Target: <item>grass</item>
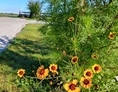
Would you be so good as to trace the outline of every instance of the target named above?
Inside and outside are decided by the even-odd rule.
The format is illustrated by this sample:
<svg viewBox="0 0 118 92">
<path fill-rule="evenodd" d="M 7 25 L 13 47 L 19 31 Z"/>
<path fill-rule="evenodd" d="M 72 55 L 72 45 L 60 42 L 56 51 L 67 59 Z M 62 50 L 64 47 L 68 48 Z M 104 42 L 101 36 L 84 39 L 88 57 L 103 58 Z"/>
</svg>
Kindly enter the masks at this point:
<svg viewBox="0 0 118 92">
<path fill-rule="evenodd" d="M 0 13 L 0 17 L 10 17 L 17 18 L 18 16 L 18 14 L 6 13 Z"/>
<path fill-rule="evenodd" d="M 45 83 L 41 85 L 38 80 L 31 80 L 27 78 L 27 80 L 23 81 L 25 79 L 21 79 L 21 81 L 17 76 L 17 70 L 21 68 L 25 69 L 26 71 L 26 75 L 28 76 L 32 76 L 36 75 L 31 70 L 36 71 L 38 67 L 42 64 L 46 67 L 48 67 L 50 63 L 53 63 L 59 61 L 58 58 L 63 57 L 61 51 L 57 51 L 51 43 L 54 39 L 51 39 L 51 41 L 44 36 L 39 29 L 43 27 L 43 25 L 35 24 L 29 24 L 24 28 L 23 28 L 22 32 L 18 34 L 18 36 L 14 39 L 12 40 L 10 45 L 9 46 L 5 51 L 0 54 L 0 79 L 1 77 L 0 84 L 0 92 L 50 92 L 48 91 L 55 92 L 64 92 L 58 87 L 49 87 L 51 86 L 47 83 L 50 82 L 47 80 L 42 83 Z M 81 67 L 75 66 L 70 63 L 58 62 L 58 63 L 60 66 L 60 74 L 63 79 L 69 79 L 70 82 L 71 78 L 76 78 L 76 76 L 77 76 L 78 80 L 83 74 L 84 68 L 90 68 L 93 64 L 98 63 L 103 67 L 103 71 L 99 74 L 95 75 L 95 77 L 92 82 L 99 86 L 100 84 L 101 88 L 99 89 L 98 87 L 99 92 L 117 92 L 118 87 L 117 82 L 115 79 L 115 77 L 118 73 L 117 66 L 118 68 L 118 62 L 116 62 L 118 59 L 118 52 L 117 48 L 112 50 L 111 50 L 108 55 L 104 50 L 102 52 L 98 52 L 99 55 L 103 55 L 100 57 L 100 61 L 92 60 L 92 58 L 88 58 L 90 59 L 84 64 L 81 64 Z M 72 75 L 72 74 L 73 72 L 79 74 L 75 76 Z M 65 60 L 69 60 L 68 57 L 64 56 Z M 88 90 L 84 90 L 84 88 L 82 92 L 88 92 Z M 91 90 L 91 92 L 93 92 L 94 86 L 93 86 Z M 117 45 L 118 40 L 117 38 L 115 44 Z M 68 71 L 68 75 L 65 75 L 65 72 Z M 107 55 L 107 59 L 103 57 Z M 29 85 L 26 81 L 29 81 L 30 83 Z M 94 92 L 97 92 L 97 90 L 95 91 L 94 89 Z M 75 67 L 74 69 L 72 68 Z"/>
<path fill-rule="evenodd" d="M 16 81 L 17 77 L 17 70 L 21 68 L 27 69 L 25 70 L 30 72 L 27 72 L 27 75 L 32 75 L 32 70 L 36 70 L 39 65 L 39 60 L 46 61 L 48 64 L 48 58 L 51 56 L 48 56 L 49 51 L 50 53 L 50 47 L 49 49 L 46 45 L 45 46 L 43 41 L 42 43 L 42 39 L 44 36 L 40 33 L 39 28 L 43 25 L 35 24 L 28 24 L 18 36 L 14 39 L 13 40 L 9 46 L 6 51 L 2 52 L 0 56 L 0 79 L 1 77 L 0 84 L 0 92 L 2 92 L 4 90 L 10 92 L 22 92 L 23 89 L 23 91 L 27 88 L 21 88 L 21 89 L 16 86 L 14 82 Z M 48 52 L 47 50 L 48 48 Z M 44 55 L 45 53 L 45 57 Z M 27 90 L 26 92 L 28 92 Z"/>
</svg>

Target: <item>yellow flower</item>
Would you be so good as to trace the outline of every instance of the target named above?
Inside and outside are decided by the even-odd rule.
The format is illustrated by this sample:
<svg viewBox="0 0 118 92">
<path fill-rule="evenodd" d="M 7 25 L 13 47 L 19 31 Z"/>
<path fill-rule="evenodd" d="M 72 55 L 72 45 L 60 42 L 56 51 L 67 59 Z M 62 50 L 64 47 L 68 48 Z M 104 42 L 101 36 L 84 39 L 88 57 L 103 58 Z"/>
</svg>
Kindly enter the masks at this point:
<svg viewBox="0 0 118 92">
<path fill-rule="evenodd" d="M 96 60 L 98 59 L 98 56 L 96 54 L 92 54 L 91 57 Z"/>
<path fill-rule="evenodd" d="M 74 64 L 78 62 L 78 58 L 79 57 L 75 56 L 74 57 L 73 56 L 71 60 L 72 64 Z"/>
<path fill-rule="evenodd" d="M 98 64 L 94 64 L 92 67 L 92 69 L 94 73 L 98 73 L 101 72 L 102 69 L 100 65 Z"/>
<path fill-rule="evenodd" d="M 39 79 L 43 79 L 47 77 L 45 76 L 48 76 L 49 70 L 48 69 L 44 69 L 44 66 L 42 64 L 37 70 L 36 74 Z"/>
<path fill-rule="evenodd" d="M 23 69 L 19 69 L 17 72 L 17 73 L 19 77 L 23 77 L 25 73 L 25 70 Z"/>
<path fill-rule="evenodd" d="M 80 83 L 83 88 L 88 89 L 92 86 L 92 79 L 90 78 L 81 77 Z"/>
<path fill-rule="evenodd" d="M 115 35 L 116 35 L 116 32 L 111 32 Z"/>
<path fill-rule="evenodd" d="M 112 40 L 114 39 L 114 33 L 112 32 L 110 32 L 108 38 Z"/>
<path fill-rule="evenodd" d="M 56 64 L 50 64 L 49 69 L 52 73 L 58 73 L 57 70 L 58 68 Z"/>
<path fill-rule="evenodd" d="M 84 72 L 84 77 L 87 78 L 93 78 L 93 73 L 91 69 L 86 69 Z"/>
<path fill-rule="evenodd" d="M 74 17 L 70 17 L 69 16 L 68 21 L 72 22 L 74 19 Z"/>
<path fill-rule="evenodd" d="M 80 88 L 75 86 L 77 85 L 77 80 L 75 78 L 74 80 L 68 83 L 65 83 L 64 85 L 64 89 L 68 92 L 80 92 Z"/>
</svg>

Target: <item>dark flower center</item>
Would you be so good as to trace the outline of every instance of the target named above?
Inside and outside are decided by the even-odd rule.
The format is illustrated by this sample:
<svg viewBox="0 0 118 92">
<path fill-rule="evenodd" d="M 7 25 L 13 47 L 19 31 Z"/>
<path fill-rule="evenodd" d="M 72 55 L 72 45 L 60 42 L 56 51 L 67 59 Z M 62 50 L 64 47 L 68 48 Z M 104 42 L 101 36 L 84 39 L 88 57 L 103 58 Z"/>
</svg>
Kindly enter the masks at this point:
<svg viewBox="0 0 118 92">
<path fill-rule="evenodd" d="M 74 57 L 73 62 L 76 62 L 77 60 L 77 58 L 75 58 Z"/>
<path fill-rule="evenodd" d="M 56 70 L 56 66 L 52 66 L 51 68 L 52 70 Z"/>
<path fill-rule="evenodd" d="M 86 74 L 87 76 L 91 76 L 91 72 L 87 72 Z"/>
<path fill-rule="evenodd" d="M 69 89 L 74 90 L 75 90 L 76 86 L 75 84 L 70 84 L 69 87 Z"/>
<path fill-rule="evenodd" d="M 45 71 L 44 69 L 40 70 L 39 74 L 40 73 L 42 76 L 45 72 Z"/>
<path fill-rule="evenodd" d="M 110 34 L 110 37 L 113 37 L 113 34 Z"/>
<path fill-rule="evenodd" d="M 19 74 L 22 75 L 23 73 L 23 71 L 20 71 Z"/>
<path fill-rule="evenodd" d="M 89 80 L 85 79 L 84 82 L 85 85 L 88 85 L 89 84 Z"/>
<path fill-rule="evenodd" d="M 94 55 L 94 58 L 96 58 L 96 55 Z"/>
<path fill-rule="evenodd" d="M 99 67 L 97 66 L 93 68 L 95 69 L 93 70 L 98 71 L 99 69 Z"/>
<path fill-rule="evenodd" d="M 73 20 L 73 18 L 70 18 L 70 20 Z"/>
</svg>

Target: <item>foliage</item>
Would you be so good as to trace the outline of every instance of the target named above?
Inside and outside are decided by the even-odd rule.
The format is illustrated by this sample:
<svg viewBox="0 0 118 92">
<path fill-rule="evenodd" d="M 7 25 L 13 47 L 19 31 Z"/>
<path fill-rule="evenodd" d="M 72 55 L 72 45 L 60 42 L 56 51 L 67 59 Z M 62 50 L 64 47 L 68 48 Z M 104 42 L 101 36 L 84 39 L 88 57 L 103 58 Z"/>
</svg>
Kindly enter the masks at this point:
<svg viewBox="0 0 118 92">
<path fill-rule="evenodd" d="M 67 82 L 74 79 L 74 78 L 80 80 L 80 78 L 85 69 L 91 68 L 92 65 L 96 63 L 100 64 L 102 66 L 103 72 L 99 75 L 95 76 L 95 78 L 93 78 L 93 85 L 89 91 L 95 91 L 95 90 L 103 92 L 104 91 L 116 91 L 117 89 L 117 83 L 114 78 L 117 74 L 118 71 L 116 69 L 114 74 L 110 74 L 109 72 L 110 72 L 109 68 L 116 68 L 117 66 L 116 64 L 112 65 L 112 63 L 117 61 L 117 55 L 112 53 L 116 53 L 117 49 L 117 22 L 118 24 L 117 17 L 118 19 L 117 10 L 118 9 L 117 4 L 118 4 L 117 0 L 111 1 L 95 0 L 91 0 L 91 2 L 83 0 L 80 1 L 76 0 L 71 1 L 63 0 L 51 0 L 50 3 L 49 12 L 51 13 L 51 17 L 49 20 L 49 25 L 48 29 L 50 28 L 50 30 L 46 30 L 42 31 L 47 35 L 48 39 L 52 44 L 56 48 L 61 51 L 67 54 L 66 55 L 65 57 L 61 57 L 61 60 L 57 61 L 57 62 L 60 67 L 59 71 L 63 81 L 67 81 Z M 74 56 L 78 56 L 79 60 L 78 64 L 76 65 L 71 64 L 71 58 Z M 64 72 L 65 73 L 68 72 L 69 76 L 65 78 Z M 95 60 L 94 58 L 90 56 L 94 54 L 97 58 Z M 88 90 L 82 89 L 82 92 L 86 92 Z M 74 18 L 72 21 L 68 19 L 73 17 Z M 73 73 L 75 73 L 75 75 L 73 78 Z M 110 81 L 108 84 L 106 80 Z M 113 58 L 112 59 L 112 60 L 109 59 Z M 112 77 L 107 77 L 110 76 Z"/>
<path fill-rule="evenodd" d="M 77 0 L 70 1 L 64 0 L 53 0 L 49 2 L 51 3 L 50 4 L 49 11 L 50 12 L 52 17 L 49 20 L 49 22 L 51 26 L 51 31 L 47 31 L 46 33 L 50 35 L 54 35 L 54 36 L 57 41 L 53 43 L 56 44 L 58 48 L 60 45 L 62 49 L 68 48 L 71 43 L 72 42 L 69 42 L 68 38 L 73 38 L 73 34 L 72 29 L 74 29 L 78 30 L 82 32 L 82 30 L 88 30 L 90 29 L 95 30 L 99 30 L 102 26 L 102 30 L 104 28 L 106 30 L 107 30 L 106 27 L 110 25 L 115 16 L 113 15 L 117 15 L 116 9 L 114 9 L 118 6 L 110 5 L 101 5 L 99 6 L 89 5 L 88 2 L 85 2 L 83 6 L 80 5 L 83 3 Z M 76 19 L 75 20 L 74 22 L 78 25 L 74 25 L 70 23 L 69 23 L 67 19 L 72 16 Z M 89 25 L 88 24 L 85 28 L 86 23 L 87 25 L 86 21 L 87 21 Z M 67 47 L 62 47 L 66 44 Z M 89 24 L 90 23 L 94 23 L 94 25 L 93 24 Z M 77 33 L 81 34 L 80 32 Z M 114 3 L 115 5 L 115 0 Z M 90 28 L 93 27 L 95 28 Z M 101 1 L 103 0 L 99 0 Z M 66 1 L 66 5 L 65 3 Z"/>
<path fill-rule="evenodd" d="M 37 1 L 30 0 L 28 3 L 28 8 L 30 11 L 30 16 L 31 18 L 36 17 L 38 17 L 40 13 L 40 3 L 41 2 Z"/>
<path fill-rule="evenodd" d="M 20 37 L 20 39 L 24 39 L 22 40 L 16 39 L 12 41 L 12 45 L 17 45 L 10 48 L 15 52 L 20 52 L 18 56 L 13 56 L 9 59 L 19 62 L 22 61 L 22 65 L 18 63 L 18 67 L 15 70 L 17 76 L 19 77 L 15 81 L 18 87 L 22 89 L 22 91 L 41 92 L 71 92 L 75 91 L 79 92 L 117 92 L 118 86 L 117 81 L 115 77 L 117 76 L 118 72 L 117 68 L 118 62 L 116 62 L 118 59 L 118 49 L 117 51 L 118 45 L 118 28 L 117 26 L 118 22 L 117 17 L 118 19 L 117 11 L 118 7 L 117 6 L 117 0 L 115 0 L 110 3 L 103 4 L 102 0 L 96 0 L 96 3 L 90 4 L 90 2 L 82 0 L 81 1 L 75 0 L 71 1 L 63 0 L 65 1 L 59 0 L 51 0 L 51 6 L 51 16 L 52 16 L 49 20 L 49 24 L 42 26 L 41 32 L 45 34 L 41 41 L 36 29 L 35 33 L 33 27 L 24 31 Z M 7 50 L 5 56 L 11 55 Z M 24 58 L 18 57 L 20 56 L 25 56 Z M 21 47 L 17 47 L 20 44 L 21 44 Z M 100 5 L 96 6 L 99 2 Z M 20 70 L 24 70 L 21 73 Z M 34 33 L 32 33 L 32 29 L 33 31 Z M 24 72 L 25 69 L 25 74 Z"/>
</svg>

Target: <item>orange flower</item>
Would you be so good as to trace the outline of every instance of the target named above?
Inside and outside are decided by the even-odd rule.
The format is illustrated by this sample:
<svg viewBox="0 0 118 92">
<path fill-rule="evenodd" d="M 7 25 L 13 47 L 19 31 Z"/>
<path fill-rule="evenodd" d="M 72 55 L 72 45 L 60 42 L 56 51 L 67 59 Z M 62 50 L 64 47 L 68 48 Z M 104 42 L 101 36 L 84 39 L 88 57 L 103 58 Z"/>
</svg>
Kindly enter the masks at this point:
<svg viewBox="0 0 118 92">
<path fill-rule="evenodd" d="M 74 57 L 73 56 L 71 60 L 72 64 L 74 64 L 78 62 L 78 58 L 79 57 L 75 56 Z"/>
<path fill-rule="evenodd" d="M 74 17 L 70 17 L 69 16 L 68 21 L 72 22 L 74 19 Z"/>
<path fill-rule="evenodd" d="M 94 64 L 92 67 L 92 69 L 94 73 L 98 73 L 101 72 L 102 69 L 100 65 L 98 64 Z"/>
<path fill-rule="evenodd" d="M 25 70 L 23 69 L 19 69 L 17 72 L 17 73 L 19 77 L 23 77 L 25 73 Z"/>
<path fill-rule="evenodd" d="M 84 72 L 84 77 L 87 78 L 93 78 L 93 73 L 91 69 L 86 69 Z"/>
<path fill-rule="evenodd" d="M 108 38 L 112 40 L 114 39 L 114 33 L 112 32 L 110 32 Z"/>
<path fill-rule="evenodd" d="M 37 70 L 36 74 L 39 79 L 43 79 L 47 77 L 45 76 L 48 76 L 49 70 L 48 69 L 44 69 L 44 66 L 42 64 Z"/>
<path fill-rule="evenodd" d="M 52 85 L 53 83 L 54 82 L 50 81 L 49 84 Z"/>
<path fill-rule="evenodd" d="M 68 92 L 80 92 L 80 88 L 75 86 L 77 85 L 77 80 L 75 78 L 74 80 L 68 83 L 65 83 L 64 85 L 64 89 Z"/>
<path fill-rule="evenodd" d="M 56 64 L 50 64 L 49 69 L 52 73 L 58 73 L 57 70 L 58 68 Z"/>
<path fill-rule="evenodd" d="M 98 56 L 96 54 L 92 54 L 91 57 L 96 60 L 98 59 Z"/>
<path fill-rule="evenodd" d="M 82 87 L 86 88 L 84 89 L 89 89 L 92 85 L 92 79 L 90 78 L 81 77 L 80 83 Z"/>
</svg>

